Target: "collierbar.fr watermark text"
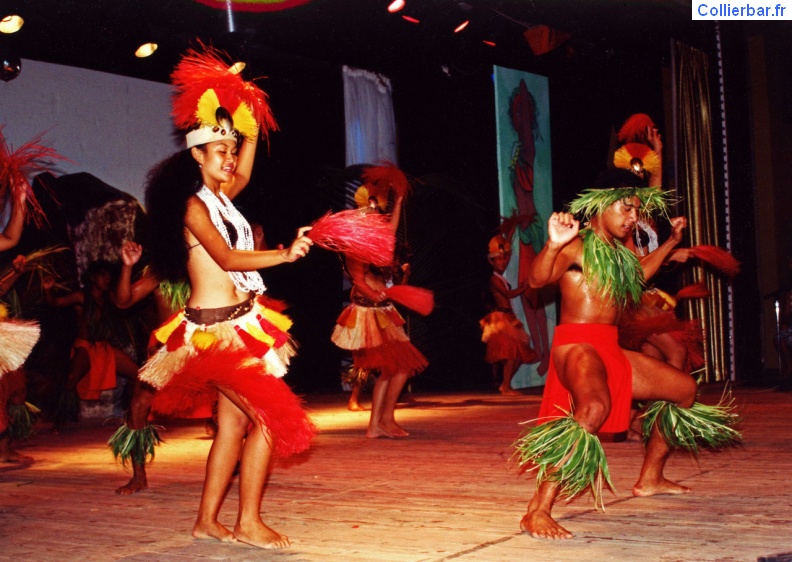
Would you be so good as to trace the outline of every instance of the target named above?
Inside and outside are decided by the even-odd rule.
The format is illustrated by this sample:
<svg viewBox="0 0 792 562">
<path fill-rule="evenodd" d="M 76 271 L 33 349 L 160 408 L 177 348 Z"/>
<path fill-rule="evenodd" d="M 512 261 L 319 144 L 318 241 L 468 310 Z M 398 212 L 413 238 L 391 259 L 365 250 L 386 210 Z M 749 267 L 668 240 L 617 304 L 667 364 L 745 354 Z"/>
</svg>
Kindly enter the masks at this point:
<svg viewBox="0 0 792 562">
<path fill-rule="evenodd" d="M 692 20 L 792 20 L 792 0 L 763 1 L 759 0 L 734 0 L 727 2 L 693 0 L 692 7 Z"/>
</svg>

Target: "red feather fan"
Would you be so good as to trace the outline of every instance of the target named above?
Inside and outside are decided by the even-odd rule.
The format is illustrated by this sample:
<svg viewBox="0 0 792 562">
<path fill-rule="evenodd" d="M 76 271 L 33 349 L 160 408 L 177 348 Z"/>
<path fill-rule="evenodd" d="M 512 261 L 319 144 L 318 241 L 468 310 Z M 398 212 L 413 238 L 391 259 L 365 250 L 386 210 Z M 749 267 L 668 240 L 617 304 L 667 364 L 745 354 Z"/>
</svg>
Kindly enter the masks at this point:
<svg viewBox="0 0 792 562">
<path fill-rule="evenodd" d="M 718 247 L 709 245 L 698 245 L 690 248 L 690 254 L 695 257 L 707 263 L 730 277 L 734 277 L 740 270 L 740 264 L 731 253 Z"/>
<path fill-rule="evenodd" d="M 421 315 L 426 316 L 431 313 L 434 307 L 434 297 L 432 291 L 418 287 L 407 285 L 395 285 L 386 289 L 385 292 L 388 298 L 408 308 Z"/>
<path fill-rule="evenodd" d="M 219 101 L 232 115 L 242 102 L 247 105 L 260 128 L 262 134 L 266 137 L 269 130 L 277 130 L 277 125 L 269 106 L 267 94 L 251 82 L 247 82 L 237 73 L 231 71 L 229 62 L 225 60 L 221 51 L 202 44 L 202 51 L 191 49 L 186 53 L 174 70 L 171 76 L 172 84 L 176 90 L 173 96 L 173 104 L 172 113 L 175 125 L 182 129 L 190 129 L 198 124 L 195 113 L 200 99 L 207 90 L 212 89 L 217 93 Z"/>
<path fill-rule="evenodd" d="M 678 291 L 675 296 L 676 299 L 685 299 L 704 298 L 708 297 L 712 294 L 704 283 L 698 283 L 694 284 L 688 285 Z"/>
<path fill-rule="evenodd" d="M 394 164 L 386 161 L 374 166 L 368 166 L 362 174 L 362 178 L 365 183 L 373 184 L 377 190 L 382 193 L 387 193 L 391 188 L 399 196 L 405 197 L 410 192 L 410 184 L 405 174 Z"/>
<path fill-rule="evenodd" d="M 367 213 L 356 210 L 347 210 L 331 214 L 327 214 L 313 223 L 312 228 L 306 235 L 316 244 L 325 249 L 346 254 L 363 262 L 379 266 L 391 265 L 395 244 L 395 236 L 390 224 L 388 216 L 374 213 Z"/>
<path fill-rule="evenodd" d="M 46 218 L 40 204 L 34 196 L 33 192 L 28 182 L 28 177 L 47 171 L 54 165 L 54 161 L 70 161 L 54 150 L 41 144 L 43 134 L 39 134 L 12 152 L 2 134 L 3 127 L 0 125 L 0 200 L 6 197 L 10 189 L 11 199 L 15 200 L 25 192 L 26 200 L 32 211 L 30 215 L 34 223 L 38 226 L 42 226 Z"/>
<path fill-rule="evenodd" d="M 621 143 L 636 142 L 647 144 L 648 140 L 648 128 L 655 126 L 652 120 L 648 115 L 639 113 L 629 117 L 622 126 L 618 133 L 618 139 Z"/>
</svg>

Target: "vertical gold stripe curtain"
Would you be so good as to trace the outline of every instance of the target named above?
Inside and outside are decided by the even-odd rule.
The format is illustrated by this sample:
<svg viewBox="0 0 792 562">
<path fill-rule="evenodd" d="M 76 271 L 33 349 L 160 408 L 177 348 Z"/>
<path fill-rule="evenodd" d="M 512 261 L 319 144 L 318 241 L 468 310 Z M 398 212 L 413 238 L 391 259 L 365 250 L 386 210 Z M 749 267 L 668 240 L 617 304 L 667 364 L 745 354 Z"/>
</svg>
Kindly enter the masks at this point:
<svg viewBox="0 0 792 562">
<path fill-rule="evenodd" d="M 721 246 L 718 230 L 717 201 L 717 190 L 723 186 L 716 184 L 714 172 L 712 116 L 710 104 L 709 67 L 707 54 L 675 41 L 673 45 L 675 66 L 677 70 L 675 83 L 677 104 L 675 118 L 677 134 L 678 189 L 688 222 L 687 234 L 690 246 L 705 245 Z M 700 319 L 705 333 L 704 353 L 706 361 L 704 383 L 729 379 L 728 352 L 729 346 L 726 311 L 726 289 L 721 279 L 699 267 L 694 267 L 686 276 L 685 283 L 705 283 L 712 295 L 705 299 L 687 300 L 685 310 L 688 317 Z"/>
</svg>

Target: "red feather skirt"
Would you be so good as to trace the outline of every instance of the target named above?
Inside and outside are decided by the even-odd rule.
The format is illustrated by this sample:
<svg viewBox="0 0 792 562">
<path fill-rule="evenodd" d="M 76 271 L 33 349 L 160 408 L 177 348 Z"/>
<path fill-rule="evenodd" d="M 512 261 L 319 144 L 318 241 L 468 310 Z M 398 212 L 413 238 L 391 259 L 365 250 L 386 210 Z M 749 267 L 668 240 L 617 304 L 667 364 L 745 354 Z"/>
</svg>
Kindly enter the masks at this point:
<svg viewBox="0 0 792 562">
<path fill-rule="evenodd" d="M 703 366 L 705 362 L 703 351 L 704 334 L 700 322 L 696 320 L 684 320 L 677 318 L 673 310 L 665 310 L 651 306 L 642 305 L 636 309 L 625 312 L 619 324 L 619 345 L 625 349 L 640 351 L 642 345 L 651 335 L 668 334 L 686 349 L 689 369 L 694 370 Z"/>
<path fill-rule="evenodd" d="M 534 350 L 530 347 L 528 335 L 523 326 L 513 313 L 498 311 L 493 311 L 479 321 L 482 331 L 481 341 L 486 344 L 486 351 L 485 360 L 489 363 L 512 360 L 519 360 L 521 364 L 535 363 L 539 358 Z"/>
<path fill-rule="evenodd" d="M 389 303 L 378 306 L 364 306 L 352 303 L 344 310 L 337 320 L 331 339 L 338 347 L 351 351 L 354 366 L 359 369 L 379 370 L 382 376 L 388 378 L 399 373 L 406 373 L 411 377 L 422 371 L 428 366 L 428 360 L 410 341 L 403 327 L 405 321 L 393 305 Z"/>
<path fill-rule="evenodd" d="M 302 402 L 281 378 L 285 375 L 289 361 L 295 352 L 293 342 L 287 331 L 291 324 L 290 318 L 267 306 L 267 301 L 261 297 L 254 302 L 250 311 L 236 318 L 207 325 L 199 325 L 189 321 L 183 311 L 178 312 L 153 334 L 164 346 L 141 368 L 140 379 L 159 389 L 152 405 L 154 411 L 167 415 L 181 416 L 199 407 L 210 405 L 216 397 L 218 389 L 227 389 L 238 395 L 252 407 L 258 420 L 273 435 L 273 450 L 276 455 L 283 457 L 306 450 L 317 432 L 302 406 Z"/>
</svg>

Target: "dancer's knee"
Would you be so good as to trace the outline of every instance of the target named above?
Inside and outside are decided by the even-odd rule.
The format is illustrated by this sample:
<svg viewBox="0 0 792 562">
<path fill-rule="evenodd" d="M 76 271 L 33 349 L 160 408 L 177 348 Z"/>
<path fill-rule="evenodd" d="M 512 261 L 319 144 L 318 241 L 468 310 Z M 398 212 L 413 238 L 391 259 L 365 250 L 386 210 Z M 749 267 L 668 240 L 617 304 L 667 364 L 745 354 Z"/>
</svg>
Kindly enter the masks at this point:
<svg viewBox="0 0 792 562">
<path fill-rule="evenodd" d="M 585 429 L 590 433 L 596 433 L 606 420 L 610 412 L 610 405 L 609 401 L 596 399 L 588 400 L 575 408 L 573 415 L 576 421 Z"/>
</svg>

